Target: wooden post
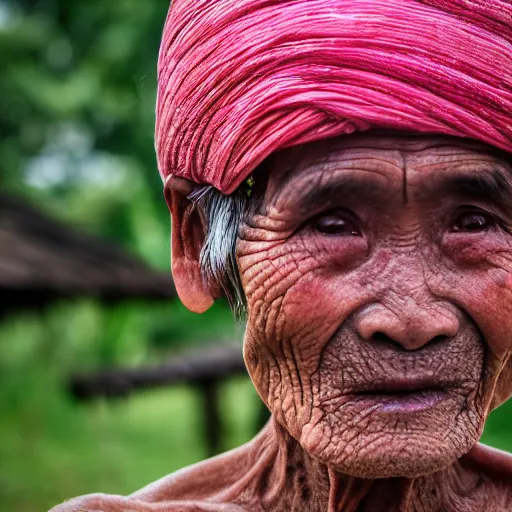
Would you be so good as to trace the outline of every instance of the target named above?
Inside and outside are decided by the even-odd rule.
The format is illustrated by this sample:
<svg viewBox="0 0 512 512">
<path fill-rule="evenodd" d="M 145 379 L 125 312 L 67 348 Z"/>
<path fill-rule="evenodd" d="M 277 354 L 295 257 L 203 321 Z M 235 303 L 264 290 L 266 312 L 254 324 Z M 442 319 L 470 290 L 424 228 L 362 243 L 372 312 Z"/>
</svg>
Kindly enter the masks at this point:
<svg viewBox="0 0 512 512">
<path fill-rule="evenodd" d="M 219 384 L 218 380 L 212 379 L 206 379 L 198 382 L 203 404 L 202 404 L 204 424 L 204 433 L 206 441 L 207 450 L 209 458 L 221 452 L 221 420 L 219 408 Z"/>
</svg>

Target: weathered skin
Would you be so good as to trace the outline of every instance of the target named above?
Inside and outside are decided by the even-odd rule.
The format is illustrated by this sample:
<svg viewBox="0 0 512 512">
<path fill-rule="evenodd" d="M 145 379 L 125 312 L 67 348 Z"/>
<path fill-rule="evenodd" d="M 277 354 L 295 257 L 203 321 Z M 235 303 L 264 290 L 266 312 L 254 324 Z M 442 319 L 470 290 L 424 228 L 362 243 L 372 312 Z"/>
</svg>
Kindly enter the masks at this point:
<svg viewBox="0 0 512 512">
<path fill-rule="evenodd" d="M 258 204 L 241 229 L 237 250 L 238 264 L 248 304 L 248 320 L 244 343 L 245 360 L 255 387 L 274 417 L 257 439 L 239 449 L 172 475 L 128 498 L 93 495 L 57 507 L 54 512 L 86 511 L 369 511 L 463 512 L 512 510 L 512 457 L 477 444 L 489 412 L 512 395 L 512 169 L 507 157 L 475 142 L 439 137 L 367 134 L 285 150 L 269 159 L 267 175 L 256 175 Z M 186 198 L 192 186 L 183 180 L 171 179 L 167 197 L 173 208 L 173 273 L 182 301 L 197 312 L 208 308 L 219 291 L 201 281 L 198 257 L 202 241 L 201 219 Z"/>
</svg>

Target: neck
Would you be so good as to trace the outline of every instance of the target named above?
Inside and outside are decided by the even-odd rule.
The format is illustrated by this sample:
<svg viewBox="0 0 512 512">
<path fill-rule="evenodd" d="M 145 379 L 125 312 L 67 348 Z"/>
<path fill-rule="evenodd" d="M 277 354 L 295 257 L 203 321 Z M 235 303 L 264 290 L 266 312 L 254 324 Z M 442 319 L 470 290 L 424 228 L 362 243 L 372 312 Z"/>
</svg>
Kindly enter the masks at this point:
<svg viewBox="0 0 512 512">
<path fill-rule="evenodd" d="M 392 478 L 372 480 L 353 477 L 338 473 L 327 466 L 311 458 L 302 448 L 285 430 L 272 420 L 259 437 L 258 449 L 261 465 L 258 474 L 258 485 L 260 497 L 270 510 L 280 511 L 307 510 L 313 512 L 379 512 L 421 510 L 425 512 L 456 511 L 461 496 L 469 496 L 479 483 L 479 476 L 464 468 L 458 461 L 444 471 L 416 478 Z"/>
</svg>

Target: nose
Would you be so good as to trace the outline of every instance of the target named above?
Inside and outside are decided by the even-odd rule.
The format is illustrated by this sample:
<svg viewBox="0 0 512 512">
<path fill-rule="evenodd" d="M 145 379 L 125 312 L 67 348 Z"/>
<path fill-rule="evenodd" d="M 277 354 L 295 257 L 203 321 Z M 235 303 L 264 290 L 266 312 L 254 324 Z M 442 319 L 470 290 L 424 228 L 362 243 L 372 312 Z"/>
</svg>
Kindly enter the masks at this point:
<svg viewBox="0 0 512 512">
<path fill-rule="evenodd" d="M 358 313 L 355 319 L 355 328 L 362 339 L 368 342 L 377 341 L 387 341 L 399 345 L 407 351 L 417 350 L 432 342 L 454 337 L 459 331 L 459 320 L 456 314 L 450 308 L 439 305 L 424 307 L 409 302 L 398 309 L 391 309 L 382 304 L 371 304 Z"/>
</svg>

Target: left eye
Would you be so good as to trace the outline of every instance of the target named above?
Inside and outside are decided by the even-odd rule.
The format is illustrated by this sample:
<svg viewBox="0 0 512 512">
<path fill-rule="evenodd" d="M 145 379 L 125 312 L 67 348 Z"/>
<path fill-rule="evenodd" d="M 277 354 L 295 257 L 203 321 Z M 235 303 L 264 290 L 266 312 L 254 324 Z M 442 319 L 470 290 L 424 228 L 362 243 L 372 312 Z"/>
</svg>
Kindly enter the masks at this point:
<svg viewBox="0 0 512 512">
<path fill-rule="evenodd" d="M 318 216 L 313 220 L 312 225 L 313 229 L 322 234 L 334 236 L 361 236 L 361 232 L 355 221 L 351 219 L 348 215 L 338 212 L 330 212 Z"/>
<path fill-rule="evenodd" d="M 459 214 L 455 220 L 452 228 L 454 232 L 466 232 L 475 233 L 485 231 L 492 227 L 495 223 L 495 222 L 492 216 L 484 212 L 478 211 L 466 211 Z"/>
</svg>

